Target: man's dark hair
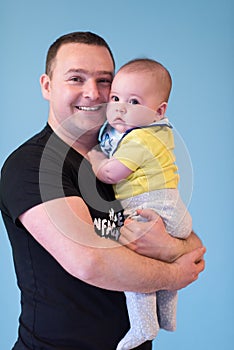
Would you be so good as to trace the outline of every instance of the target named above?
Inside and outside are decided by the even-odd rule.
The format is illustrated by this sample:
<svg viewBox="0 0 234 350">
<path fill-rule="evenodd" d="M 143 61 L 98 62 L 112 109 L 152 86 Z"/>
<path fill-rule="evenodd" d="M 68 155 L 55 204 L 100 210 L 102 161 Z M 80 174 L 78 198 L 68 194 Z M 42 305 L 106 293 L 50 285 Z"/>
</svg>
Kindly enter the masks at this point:
<svg viewBox="0 0 234 350">
<path fill-rule="evenodd" d="M 60 47 L 65 44 L 72 43 L 78 43 L 90 45 L 94 45 L 99 46 L 106 47 L 109 52 L 113 62 L 115 68 L 115 63 L 113 55 L 111 50 L 109 46 L 105 40 L 103 38 L 96 34 L 91 32 L 72 32 L 74 33 L 69 33 L 62 36 L 57 39 L 50 47 L 47 54 L 46 61 L 46 65 L 45 72 L 48 76 L 52 77 L 52 66 L 55 58 Z"/>
</svg>

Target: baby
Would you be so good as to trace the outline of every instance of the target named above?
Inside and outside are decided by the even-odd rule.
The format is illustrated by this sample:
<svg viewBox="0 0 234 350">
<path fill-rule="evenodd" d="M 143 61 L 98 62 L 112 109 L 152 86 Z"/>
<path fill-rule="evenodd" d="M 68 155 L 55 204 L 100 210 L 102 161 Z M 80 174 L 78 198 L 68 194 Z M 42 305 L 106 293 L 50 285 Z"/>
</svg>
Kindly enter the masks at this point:
<svg viewBox="0 0 234 350">
<path fill-rule="evenodd" d="M 180 197 L 178 186 L 179 177 L 174 154 L 174 139 L 171 125 L 165 115 L 172 84 L 170 75 L 166 68 L 159 63 L 151 59 L 137 59 L 129 62 L 120 68 L 113 80 L 110 96 L 110 101 L 107 107 L 107 121 L 100 130 L 99 138 L 102 152 L 93 149 L 88 155 L 96 176 L 102 181 L 113 185 L 117 199 L 121 201 L 126 216 L 134 217 L 139 220 L 139 215 L 135 215 L 137 209 L 148 208 L 154 209 L 162 218 L 169 234 L 179 238 L 186 238 L 192 232 L 192 219 Z M 158 291 L 154 293 L 145 294 L 132 292 L 125 292 L 131 328 L 118 345 L 117 350 L 123 350 L 135 348 L 145 341 L 155 338 L 160 328 L 172 331 L 176 328 L 176 313 L 177 291 Z"/>
</svg>

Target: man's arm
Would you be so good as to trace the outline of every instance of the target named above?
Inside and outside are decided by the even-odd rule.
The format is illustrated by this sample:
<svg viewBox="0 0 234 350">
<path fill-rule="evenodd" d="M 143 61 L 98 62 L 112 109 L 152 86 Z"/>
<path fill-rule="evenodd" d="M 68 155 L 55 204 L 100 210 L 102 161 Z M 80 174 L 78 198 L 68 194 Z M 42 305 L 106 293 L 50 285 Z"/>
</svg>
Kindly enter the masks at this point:
<svg viewBox="0 0 234 350">
<path fill-rule="evenodd" d="M 102 182 L 110 184 L 116 184 L 120 181 L 128 177 L 132 172 L 131 170 L 118 160 L 114 157 L 108 158 L 101 152 L 98 151 L 94 149 L 89 152 L 88 153 L 88 157 L 90 162 L 92 166 L 93 171 L 95 174 Z"/>
<path fill-rule="evenodd" d="M 127 219 L 124 226 L 121 229 L 120 241 L 122 245 L 125 245 L 132 250 L 140 254 L 156 259 L 169 262 L 173 262 L 181 256 L 203 246 L 203 245 L 199 237 L 192 231 L 188 238 L 182 239 L 173 237 L 167 233 L 165 226 L 160 216 L 158 216 L 154 210 L 149 209 L 137 210 L 140 215 L 147 219 L 147 222 L 139 222 L 135 220 L 131 220 Z"/>
<path fill-rule="evenodd" d="M 32 235 L 58 262 L 68 273 L 92 285 L 106 289 L 119 291 L 130 290 L 138 292 L 151 292 L 162 289 L 174 290 L 181 289 L 197 279 L 199 274 L 204 268 L 204 263 L 203 256 L 206 250 L 201 248 L 184 255 L 171 264 L 149 258 L 138 254 L 133 251 L 110 240 L 101 238 L 94 233 L 92 221 L 87 207 L 81 198 L 77 197 L 69 197 L 54 200 L 41 204 L 30 209 L 19 217 L 20 221 Z"/>
</svg>

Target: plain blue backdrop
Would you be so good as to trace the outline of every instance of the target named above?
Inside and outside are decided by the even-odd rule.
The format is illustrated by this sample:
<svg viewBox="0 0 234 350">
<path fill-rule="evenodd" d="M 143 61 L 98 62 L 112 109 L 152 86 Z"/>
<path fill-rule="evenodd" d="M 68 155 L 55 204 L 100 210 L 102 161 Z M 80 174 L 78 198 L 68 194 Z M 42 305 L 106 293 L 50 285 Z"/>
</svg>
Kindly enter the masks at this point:
<svg viewBox="0 0 234 350">
<path fill-rule="evenodd" d="M 200 276 L 199 280 L 179 293 L 178 316 L 178 324 L 176 332 L 172 333 L 161 331 L 154 343 L 154 349 L 163 350 L 177 349 L 184 350 L 200 349 L 227 350 L 232 349 L 234 304 L 232 296 L 233 276 L 233 262 L 232 255 L 234 242 L 231 221 L 233 213 L 233 189 L 232 185 L 233 167 L 233 86 L 234 74 L 233 39 L 234 35 L 233 24 L 234 4 L 232 0 L 151 0 L 138 1 L 126 0 L 119 0 L 115 2 L 109 0 L 91 1 L 69 0 L 63 1 L 51 0 L 29 1 L 5 0 L 0 3 L 1 52 L 0 61 L 1 93 L 1 114 L 0 143 L 1 147 L 0 160 L 1 165 L 12 150 L 44 126 L 47 118 L 48 108 L 40 93 L 39 78 L 44 71 L 45 55 L 49 46 L 57 37 L 70 31 L 85 30 L 93 31 L 104 37 L 110 45 L 116 58 L 117 68 L 131 58 L 146 56 L 159 60 L 170 70 L 173 80 L 173 89 L 167 114 L 183 139 L 190 155 L 193 169 L 192 181 L 193 185 L 192 196 L 189 209 L 193 217 L 194 229 L 203 240 L 207 248 L 206 260 L 207 264 L 206 271 Z M 16 339 L 19 308 L 19 294 L 16 284 L 10 247 L 2 221 L 0 221 L 0 350 L 9 350 Z"/>
</svg>

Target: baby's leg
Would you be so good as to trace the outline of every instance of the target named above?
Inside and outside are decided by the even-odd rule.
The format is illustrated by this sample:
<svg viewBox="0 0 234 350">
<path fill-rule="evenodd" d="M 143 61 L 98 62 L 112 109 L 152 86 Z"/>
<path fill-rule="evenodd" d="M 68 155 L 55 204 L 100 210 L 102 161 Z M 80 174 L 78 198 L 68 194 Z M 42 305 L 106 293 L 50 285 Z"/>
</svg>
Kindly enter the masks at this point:
<svg viewBox="0 0 234 350">
<path fill-rule="evenodd" d="M 130 207 L 135 209 L 140 207 L 143 208 L 150 208 L 156 211 L 163 219 L 168 233 L 175 237 L 184 238 L 188 237 L 192 230 L 192 219 L 186 207 L 181 199 L 178 189 L 163 189 L 150 192 L 132 198 Z M 177 293 L 176 291 L 159 291 L 156 293 L 157 297 L 157 311 L 160 328 L 171 330 L 175 330 L 176 326 L 176 315 Z M 126 208 L 128 210 L 128 203 L 124 203 Z"/>
<path fill-rule="evenodd" d="M 163 219 L 168 233 L 175 237 L 184 238 L 188 237 L 192 230 L 192 219 L 187 209 L 181 199 L 178 190 L 169 189 L 160 191 L 159 195 L 164 199 L 164 204 L 161 209 L 156 206 L 155 207 L 158 213 Z M 160 328 L 162 328 L 173 332 L 176 328 L 176 310 L 178 295 L 177 291 L 168 291 L 165 290 L 156 292 L 157 300 L 157 311 Z"/>
<path fill-rule="evenodd" d="M 172 291 L 162 290 L 156 292 L 157 304 L 157 311 L 159 324 L 160 328 L 170 331 L 175 331 L 176 327 L 176 310 L 178 295 L 177 291 Z"/>
<path fill-rule="evenodd" d="M 128 350 L 136 347 L 148 340 L 151 340 L 155 338 L 158 332 L 159 328 L 158 321 L 156 313 L 156 293 L 145 294 L 143 293 L 125 292 L 127 306 L 130 323 L 130 329 L 123 339 L 119 343 L 116 350 Z"/>
</svg>

